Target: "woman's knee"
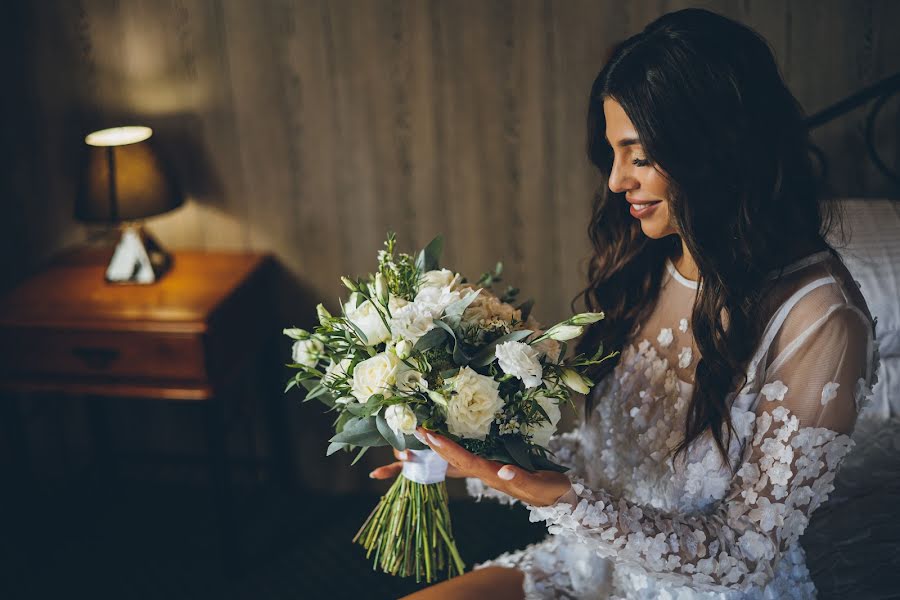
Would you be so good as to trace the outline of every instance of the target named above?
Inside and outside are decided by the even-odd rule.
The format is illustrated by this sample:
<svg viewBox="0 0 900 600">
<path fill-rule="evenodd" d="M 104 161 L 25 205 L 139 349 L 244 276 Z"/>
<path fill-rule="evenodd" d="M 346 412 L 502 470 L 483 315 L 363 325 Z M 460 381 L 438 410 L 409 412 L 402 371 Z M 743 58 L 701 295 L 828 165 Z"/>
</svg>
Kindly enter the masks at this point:
<svg viewBox="0 0 900 600">
<path fill-rule="evenodd" d="M 482 599 L 491 600 L 520 600 L 524 599 L 523 586 L 523 573 L 517 569 L 497 566 L 490 566 L 474 570 L 418 591 L 402 598 L 401 600 L 478 600 Z"/>
</svg>

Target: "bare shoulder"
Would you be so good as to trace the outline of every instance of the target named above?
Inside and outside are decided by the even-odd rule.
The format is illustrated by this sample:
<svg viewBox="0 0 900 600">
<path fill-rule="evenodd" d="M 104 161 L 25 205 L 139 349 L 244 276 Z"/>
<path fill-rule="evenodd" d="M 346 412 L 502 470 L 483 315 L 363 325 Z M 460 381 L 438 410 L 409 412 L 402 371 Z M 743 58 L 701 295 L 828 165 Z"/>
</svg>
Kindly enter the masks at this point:
<svg viewBox="0 0 900 600">
<path fill-rule="evenodd" d="M 402 598 L 401 600 L 523 600 L 524 596 L 523 587 L 523 574 L 519 569 L 495 566 L 490 566 L 468 572 L 461 575 L 418 591 Z"/>
</svg>

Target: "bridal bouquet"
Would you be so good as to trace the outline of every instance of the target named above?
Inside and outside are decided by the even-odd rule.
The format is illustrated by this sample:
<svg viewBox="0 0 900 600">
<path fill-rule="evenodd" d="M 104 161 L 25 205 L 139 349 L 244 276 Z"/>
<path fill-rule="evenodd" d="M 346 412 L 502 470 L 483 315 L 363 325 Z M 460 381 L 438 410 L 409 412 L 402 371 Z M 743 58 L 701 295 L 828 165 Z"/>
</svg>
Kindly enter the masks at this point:
<svg viewBox="0 0 900 600">
<path fill-rule="evenodd" d="M 337 415 L 327 454 L 360 448 L 353 464 L 371 447 L 388 445 L 410 453 L 403 470 L 354 537 L 384 572 L 432 582 L 441 572 L 450 577 L 465 571 L 453 537 L 445 481 L 447 462 L 415 436 L 418 425 L 445 435 L 477 455 L 530 470 L 567 470 L 552 461 L 552 454 L 545 448 L 561 416 L 559 405 L 571 401 L 571 391 L 587 394 L 593 383 L 583 374 L 586 367 L 603 361 L 601 347 L 594 355 L 566 358 L 568 341 L 581 335 L 584 326 L 604 318 L 602 313 L 581 313 L 542 331 L 530 314 L 532 301 L 514 305 L 518 290 L 509 286 L 499 297 L 491 288 L 501 280 L 502 263 L 473 283 L 438 265 L 442 244 L 440 235 L 414 256 L 395 252 L 395 236 L 389 232 L 374 275 L 359 279 L 341 278 L 350 293 L 338 317 L 329 313 L 320 303 L 317 308 L 319 325 L 312 332 L 297 328 L 283 330 L 294 341 L 290 367 L 297 369 L 284 391 L 302 385 L 307 391 L 304 401 L 318 399 Z"/>
</svg>

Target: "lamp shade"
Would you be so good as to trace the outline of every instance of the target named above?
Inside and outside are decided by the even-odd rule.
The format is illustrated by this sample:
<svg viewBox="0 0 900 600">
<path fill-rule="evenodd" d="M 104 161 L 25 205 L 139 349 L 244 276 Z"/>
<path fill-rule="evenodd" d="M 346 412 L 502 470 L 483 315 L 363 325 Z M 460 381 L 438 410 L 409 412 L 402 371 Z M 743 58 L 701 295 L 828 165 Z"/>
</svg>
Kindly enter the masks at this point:
<svg viewBox="0 0 900 600">
<path fill-rule="evenodd" d="M 150 140 L 152 129 L 145 127 L 130 126 L 103 130 L 91 133 L 84 139 L 87 145 L 81 184 L 76 204 L 75 217 L 84 221 L 113 223 L 141 219 L 169 211 L 183 204 L 183 196 L 172 174 L 154 150 Z"/>
</svg>

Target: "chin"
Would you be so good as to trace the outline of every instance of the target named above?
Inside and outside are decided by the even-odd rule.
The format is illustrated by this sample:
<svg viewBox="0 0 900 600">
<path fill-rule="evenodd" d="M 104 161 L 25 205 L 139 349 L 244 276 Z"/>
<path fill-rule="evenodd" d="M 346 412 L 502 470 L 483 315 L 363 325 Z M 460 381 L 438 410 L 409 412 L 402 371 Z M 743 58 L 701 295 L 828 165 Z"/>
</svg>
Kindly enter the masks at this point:
<svg viewBox="0 0 900 600">
<path fill-rule="evenodd" d="M 669 228 L 653 222 L 641 221 L 641 227 L 644 234 L 651 239 L 660 239 L 669 235 L 672 233 Z"/>
</svg>

